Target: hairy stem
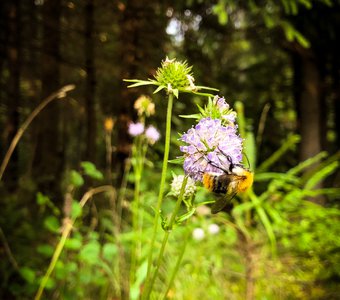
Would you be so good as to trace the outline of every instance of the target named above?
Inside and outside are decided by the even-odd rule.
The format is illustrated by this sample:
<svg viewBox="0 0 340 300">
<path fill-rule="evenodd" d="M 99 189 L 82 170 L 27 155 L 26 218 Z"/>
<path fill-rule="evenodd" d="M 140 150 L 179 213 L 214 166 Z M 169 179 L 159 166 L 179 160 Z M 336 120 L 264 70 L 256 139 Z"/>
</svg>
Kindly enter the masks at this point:
<svg viewBox="0 0 340 300">
<path fill-rule="evenodd" d="M 187 175 L 183 180 L 180 192 L 180 194 L 176 202 L 174 210 L 172 214 L 168 225 L 169 229 L 165 231 L 161 247 L 157 261 L 155 270 L 152 278 L 150 283 L 148 293 L 150 294 L 154 283 L 156 278 L 158 274 L 159 269 L 164 256 L 165 247 L 166 247 L 169 236 L 176 219 L 176 217 L 180 208 L 182 202 L 185 189 L 188 178 Z M 149 299 L 149 294 L 148 297 Z"/>
<path fill-rule="evenodd" d="M 152 259 L 157 233 L 159 219 L 160 215 L 160 211 L 162 204 L 164 192 L 166 177 L 168 161 L 170 147 L 171 127 L 172 112 L 173 102 L 173 94 L 170 93 L 168 99 L 166 122 L 166 124 L 165 147 L 163 161 L 161 179 L 160 186 L 157 204 L 156 208 L 155 213 L 153 228 L 153 232 L 151 240 L 150 249 L 148 257 L 148 262 L 146 282 L 146 287 L 145 289 L 146 293 L 146 297 L 143 299 L 148 299 L 147 297 L 149 293 L 148 290 L 148 286 L 150 278 L 151 272 L 152 263 Z"/>
<path fill-rule="evenodd" d="M 136 142 L 133 148 L 133 156 L 135 159 L 134 169 L 135 181 L 134 194 L 133 209 L 132 211 L 133 217 L 132 221 L 133 225 L 133 230 L 137 237 L 134 241 L 134 244 L 132 248 L 131 254 L 130 277 L 130 283 L 132 286 L 135 280 L 136 266 L 140 255 L 141 241 L 142 230 L 141 227 L 139 207 L 140 207 L 140 193 L 141 181 L 145 159 L 146 150 L 143 146 L 143 140 L 138 136 Z"/>
<path fill-rule="evenodd" d="M 191 232 L 188 230 L 187 229 L 187 233 L 182 244 L 182 246 L 180 250 L 180 252 L 177 259 L 176 264 L 170 278 L 166 291 L 163 297 L 164 300 L 167 299 L 167 296 L 174 282 L 175 278 L 177 274 L 183 258 L 185 251 L 190 235 Z"/>
</svg>

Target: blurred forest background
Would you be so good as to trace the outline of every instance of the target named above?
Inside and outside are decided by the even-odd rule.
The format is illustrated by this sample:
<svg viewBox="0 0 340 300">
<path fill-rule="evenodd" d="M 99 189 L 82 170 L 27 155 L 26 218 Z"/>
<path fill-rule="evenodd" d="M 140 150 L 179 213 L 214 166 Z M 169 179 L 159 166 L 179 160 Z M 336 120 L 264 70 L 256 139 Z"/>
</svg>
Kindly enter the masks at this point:
<svg viewBox="0 0 340 300">
<path fill-rule="evenodd" d="M 257 166 L 286 143 L 285 154 L 271 166 L 271 172 L 283 172 L 322 152 L 324 161 L 330 158 L 333 162 L 339 160 L 340 128 L 340 2 L 335 0 L 285 0 L 277 1 L 227 0 L 209 1 L 189 0 L 185 1 L 35 0 L 1 0 L 0 5 L 0 156 L 2 161 L 13 138 L 32 111 L 47 97 L 65 85 L 74 84 L 75 88 L 63 98 L 54 100 L 41 112 L 24 133 L 12 156 L 0 182 L 1 203 L 0 226 L 1 231 L 0 254 L 1 299 L 30 299 L 37 289 L 36 278 L 43 275 L 57 239 L 58 225 L 67 210 L 65 204 L 69 190 L 68 174 L 73 170 L 80 170 L 82 161 L 92 162 L 103 175 L 86 179 L 74 198 L 80 197 L 89 187 L 101 184 L 112 184 L 118 190 L 122 183 L 126 159 L 130 156 L 132 140 L 127 133 L 127 125 L 137 117 L 132 106 L 141 93 L 151 96 L 156 105 L 156 115 L 149 120 L 164 133 L 166 101 L 160 93 L 154 96 L 149 88 L 127 89 L 124 78 L 151 79 L 161 62 L 167 56 L 187 61 L 192 66 L 197 84 L 218 88 L 232 107 L 236 100 L 243 102 L 248 130 L 254 132 L 257 150 Z M 300 273 L 306 275 L 293 280 L 293 271 L 286 270 L 286 284 L 293 288 L 280 296 L 268 292 L 263 299 L 335 299 L 340 278 L 339 267 L 339 194 L 330 196 L 319 195 L 308 200 L 316 205 L 332 210 L 333 219 L 326 214 L 306 225 L 311 234 L 318 233 L 298 242 L 292 238 L 285 254 L 289 253 L 289 257 L 301 257 Z M 66 277 L 85 268 L 91 274 L 93 266 L 85 257 L 71 270 L 66 270 L 67 260 L 72 261 L 69 254 L 54 279 L 48 287 L 51 299 L 98 299 L 97 287 L 101 287 L 101 299 L 120 299 L 114 292 L 108 293 L 102 286 L 111 284 L 97 274 L 96 281 L 71 275 L 73 294 L 65 288 Z M 107 217 L 99 215 L 100 209 L 93 204 L 82 220 L 85 232 L 93 234 L 89 239 L 82 238 L 83 245 L 93 238 L 104 246 Z M 173 132 L 185 132 L 192 124 L 186 119 L 181 119 L 178 115 L 195 113 L 195 103 L 205 104 L 202 99 L 183 96 L 174 105 Z M 159 173 L 163 151 L 162 140 L 152 148 L 148 154 L 154 163 L 154 173 Z M 334 169 L 317 187 L 340 188 L 340 173 Z M 242 293 L 230 279 L 230 290 L 234 296 L 218 295 L 210 290 L 211 299 L 242 299 Z M 173 135 L 174 145 L 170 153 L 171 159 L 179 155 L 177 136 Z M 203 294 L 193 293 L 192 297 L 178 296 L 173 299 L 196 299 Z M 272 283 L 262 284 L 262 290 L 279 283 L 278 277 Z M 111 117 L 114 124 L 113 130 L 104 126 Z M 299 263 L 283 260 L 281 266 L 289 263 L 292 268 Z M 150 176 L 150 181 L 143 188 L 154 185 L 154 177 Z M 102 202 L 99 206 L 104 211 L 111 208 Z M 76 243 L 67 251 L 80 251 Z M 272 277 L 278 276 L 279 271 L 273 267 Z M 326 220 L 331 221 L 320 228 L 314 229 Z M 107 149 L 108 135 L 112 151 Z M 92 287 L 84 294 L 84 285 Z M 287 142 L 294 135 L 294 142 Z M 321 239 L 327 235 L 327 243 Z M 119 296 L 124 300 L 124 292 Z"/>
</svg>

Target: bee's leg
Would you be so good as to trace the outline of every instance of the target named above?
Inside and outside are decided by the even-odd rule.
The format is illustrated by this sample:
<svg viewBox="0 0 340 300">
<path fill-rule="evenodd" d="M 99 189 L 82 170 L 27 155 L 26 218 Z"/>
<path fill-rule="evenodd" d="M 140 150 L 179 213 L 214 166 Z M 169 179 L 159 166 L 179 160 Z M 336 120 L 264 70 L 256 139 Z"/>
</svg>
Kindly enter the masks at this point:
<svg viewBox="0 0 340 300">
<path fill-rule="evenodd" d="M 211 165 L 219 169 L 228 174 L 229 174 L 229 171 L 228 171 L 223 168 L 222 168 L 209 159 L 205 156 L 204 157 L 210 165 Z"/>
<path fill-rule="evenodd" d="M 218 150 L 226 157 L 230 164 L 229 169 L 230 172 L 232 172 L 232 170 L 235 166 L 235 165 L 232 160 L 231 156 L 226 154 L 223 150 L 218 147 Z"/>
</svg>

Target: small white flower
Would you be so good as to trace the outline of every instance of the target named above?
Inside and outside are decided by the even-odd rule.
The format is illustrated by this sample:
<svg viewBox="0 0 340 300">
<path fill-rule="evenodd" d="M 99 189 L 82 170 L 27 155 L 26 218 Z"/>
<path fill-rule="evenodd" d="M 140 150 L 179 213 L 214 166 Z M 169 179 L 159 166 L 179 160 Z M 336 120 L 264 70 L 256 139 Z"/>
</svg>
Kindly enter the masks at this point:
<svg viewBox="0 0 340 300">
<path fill-rule="evenodd" d="M 208 228 L 209 233 L 212 235 L 213 235 L 217 234 L 220 230 L 219 226 L 218 225 L 213 223 L 214 224 L 210 224 Z"/>
<path fill-rule="evenodd" d="M 171 194 L 175 196 L 175 197 L 179 197 L 182 185 L 184 179 L 184 175 L 173 175 L 173 180 L 171 184 Z M 194 195 L 196 191 L 196 187 L 195 182 L 192 178 L 188 177 L 186 185 L 183 196 L 184 199 L 187 199 Z"/>
<path fill-rule="evenodd" d="M 204 240 L 205 234 L 205 233 L 203 229 L 201 228 L 195 228 L 192 233 L 193 238 L 198 241 L 202 240 L 203 238 Z"/>
</svg>

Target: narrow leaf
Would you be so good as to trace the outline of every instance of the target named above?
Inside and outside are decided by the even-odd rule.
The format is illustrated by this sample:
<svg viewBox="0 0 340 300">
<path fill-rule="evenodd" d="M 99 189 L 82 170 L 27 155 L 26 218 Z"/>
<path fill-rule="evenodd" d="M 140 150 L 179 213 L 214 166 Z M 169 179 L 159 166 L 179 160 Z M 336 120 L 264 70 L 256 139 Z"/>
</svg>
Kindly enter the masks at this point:
<svg viewBox="0 0 340 300">
<path fill-rule="evenodd" d="M 157 93 L 166 87 L 163 85 L 158 86 L 157 89 L 152 93 L 155 94 Z"/>
<path fill-rule="evenodd" d="M 193 114 L 189 115 L 179 115 L 179 117 L 184 118 L 194 119 L 198 119 L 202 116 L 199 114 Z"/>
<path fill-rule="evenodd" d="M 333 162 L 314 174 L 306 183 L 304 187 L 306 189 L 311 189 L 314 187 L 328 176 L 334 172 L 339 166 L 339 162 Z"/>
</svg>

